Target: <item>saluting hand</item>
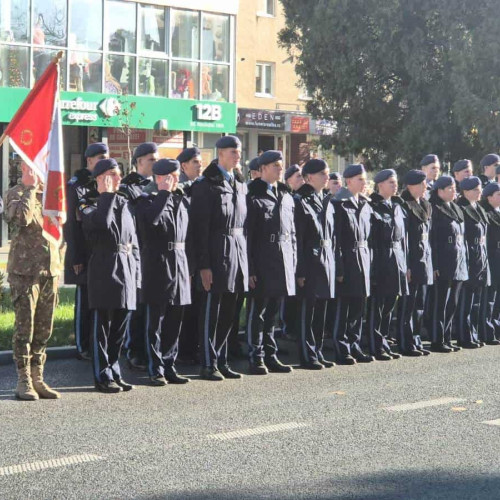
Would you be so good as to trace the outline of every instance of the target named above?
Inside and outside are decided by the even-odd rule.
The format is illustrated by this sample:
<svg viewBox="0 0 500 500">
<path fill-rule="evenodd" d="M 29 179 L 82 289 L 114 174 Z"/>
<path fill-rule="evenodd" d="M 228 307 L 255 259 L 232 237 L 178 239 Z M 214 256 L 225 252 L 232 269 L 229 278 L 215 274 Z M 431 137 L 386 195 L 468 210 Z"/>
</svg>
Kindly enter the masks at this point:
<svg viewBox="0 0 500 500">
<path fill-rule="evenodd" d="M 175 180 L 173 176 L 169 174 L 170 175 L 161 176 L 159 180 L 158 181 L 158 190 L 161 191 L 166 190 L 164 191 L 171 192 L 174 186 L 174 184 Z"/>
<path fill-rule="evenodd" d="M 113 193 L 115 190 L 114 182 L 111 176 L 107 175 L 101 175 L 97 177 L 97 189 L 100 194 L 105 193 Z"/>
<path fill-rule="evenodd" d="M 212 273 L 211 269 L 203 269 L 199 271 L 201 276 L 202 281 L 202 285 L 205 291 L 208 292 L 210 291 L 213 280 L 212 279 Z"/>
</svg>

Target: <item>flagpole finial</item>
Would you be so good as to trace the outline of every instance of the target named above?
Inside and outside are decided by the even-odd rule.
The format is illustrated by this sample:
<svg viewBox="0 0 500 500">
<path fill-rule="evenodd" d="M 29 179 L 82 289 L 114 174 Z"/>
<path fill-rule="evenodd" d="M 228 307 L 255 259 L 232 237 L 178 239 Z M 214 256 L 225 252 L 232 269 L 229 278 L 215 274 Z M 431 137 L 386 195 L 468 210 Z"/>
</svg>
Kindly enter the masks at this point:
<svg viewBox="0 0 500 500">
<path fill-rule="evenodd" d="M 58 51 L 55 57 L 54 56 L 53 62 L 58 64 L 62 58 L 63 56 L 63 51 Z"/>
</svg>

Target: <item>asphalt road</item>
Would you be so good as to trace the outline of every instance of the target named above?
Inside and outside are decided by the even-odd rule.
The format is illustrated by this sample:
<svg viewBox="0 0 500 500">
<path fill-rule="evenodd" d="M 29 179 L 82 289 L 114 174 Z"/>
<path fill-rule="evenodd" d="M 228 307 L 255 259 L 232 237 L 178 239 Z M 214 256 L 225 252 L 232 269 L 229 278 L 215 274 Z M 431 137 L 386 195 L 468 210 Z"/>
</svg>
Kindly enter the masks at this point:
<svg viewBox="0 0 500 500">
<path fill-rule="evenodd" d="M 64 393 L 61 401 L 17 402 L 13 398 L 14 367 L 0 366 L 0 499 L 173 499 L 177 500 L 314 499 L 500 499 L 500 426 L 483 423 L 500 419 L 499 363 L 500 347 L 486 347 L 479 350 L 383 362 L 311 372 L 297 369 L 290 375 L 248 376 L 239 381 L 209 382 L 194 379 L 186 386 L 149 387 L 146 377 L 125 371 L 126 379 L 138 385 L 128 394 L 102 395 L 93 391 L 90 364 L 74 360 L 48 362 L 46 379 Z M 233 365 L 246 372 L 244 361 Z M 182 373 L 193 374 L 198 370 L 186 368 Z"/>
</svg>

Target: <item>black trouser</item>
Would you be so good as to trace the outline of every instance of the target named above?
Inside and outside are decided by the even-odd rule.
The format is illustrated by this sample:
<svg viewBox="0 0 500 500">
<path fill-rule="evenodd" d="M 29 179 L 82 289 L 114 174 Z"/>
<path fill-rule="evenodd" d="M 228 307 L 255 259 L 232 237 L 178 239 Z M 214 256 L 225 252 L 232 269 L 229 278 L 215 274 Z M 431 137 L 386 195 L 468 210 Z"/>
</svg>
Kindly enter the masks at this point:
<svg viewBox="0 0 500 500">
<path fill-rule="evenodd" d="M 454 280 L 444 280 L 438 279 L 434 284 L 431 291 L 429 301 L 431 315 L 430 322 L 430 335 L 432 344 L 439 345 L 449 344 L 451 340 L 453 321 L 457 307 L 460 292 L 463 282 Z"/>
<path fill-rule="evenodd" d="M 145 360 L 145 327 L 146 329 L 145 305 L 141 303 L 137 302 L 137 306 L 136 310 L 132 312 L 127 332 L 126 345 L 128 359 L 131 359 L 135 357 L 141 360 Z M 137 297 L 139 297 L 139 289 L 137 292 Z"/>
<path fill-rule="evenodd" d="M 496 299 L 499 294 L 497 287 L 492 285 L 486 288 L 481 295 L 479 312 L 478 331 L 479 339 L 484 342 L 487 342 L 495 340 L 499 337 L 500 331 L 500 325 L 498 321 L 498 317 L 494 317 L 494 307 Z"/>
<path fill-rule="evenodd" d="M 327 299 L 306 298 L 302 298 L 300 302 L 300 331 L 299 348 L 300 360 L 303 365 L 323 358 L 322 351 L 324 334 L 327 303 Z"/>
<path fill-rule="evenodd" d="M 376 288 L 368 300 L 368 342 L 370 354 L 375 357 L 384 352 L 392 352 L 386 338 L 389 336 L 389 330 L 393 312 L 398 296 L 396 295 L 378 295 Z"/>
<path fill-rule="evenodd" d="M 355 355 L 362 352 L 360 344 L 361 340 L 364 313 L 366 302 L 366 297 L 359 297 L 341 296 L 337 298 L 336 314 L 333 333 L 333 337 L 337 358 L 341 359 L 351 354 Z"/>
<path fill-rule="evenodd" d="M 203 292 L 199 317 L 200 319 L 200 329 L 201 333 L 200 338 L 201 362 L 202 366 L 215 368 L 227 365 L 227 339 L 234 320 L 239 293 L 221 293 Z"/>
<path fill-rule="evenodd" d="M 276 359 L 278 348 L 274 336 L 274 329 L 275 319 L 283 301 L 283 298 L 273 298 L 249 297 L 247 301 L 248 319 L 246 328 L 250 362 L 254 363 L 264 358 L 268 359 L 272 358 Z"/>
<path fill-rule="evenodd" d="M 178 343 L 183 321 L 185 306 L 147 304 L 145 307 L 146 315 L 146 344 L 145 348 L 148 364 L 148 371 L 150 376 L 163 376 L 165 373 L 165 368 L 169 368 L 174 365 L 178 351 Z"/>
<path fill-rule="evenodd" d="M 398 301 L 397 324 L 397 339 L 401 352 L 410 352 L 422 347 L 421 334 L 424 312 L 424 307 L 428 290 L 427 285 L 409 282 L 409 295 L 401 296 Z"/>
<path fill-rule="evenodd" d="M 286 296 L 283 301 L 280 313 L 280 317 L 282 325 L 282 332 L 294 339 L 299 339 L 300 323 L 300 300 L 295 296 Z"/>
<path fill-rule="evenodd" d="M 107 310 L 96 309 L 92 311 L 93 315 L 93 355 L 94 375 L 96 382 L 103 382 L 121 379 L 121 375 L 119 363 L 119 358 L 130 317 L 130 312 L 126 309 L 119 309 Z"/>
<path fill-rule="evenodd" d="M 89 308 L 88 295 L 88 290 L 87 285 L 76 285 L 75 293 L 74 316 L 74 325 L 76 348 L 79 353 L 87 352 L 91 349 L 92 325 L 92 315 Z"/>
<path fill-rule="evenodd" d="M 185 306 L 181 332 L 179 339 L 179 356 L 188 359 L 197 359 L 199 343 L 199 320 L 198 315 L 200 307 L 201 293 L 197 290 L 194 284 L 191 289 L 192 304 Z"/>
<path fill-rule="evenodd" d="M 465 284 L 461 288 L 456 322 L 457 340 L 459 345 L 468 345 L 479 340 L 479 317 L 481 305 L 482 295 L 487 294 L 487 290 L 485 286 L 480 286 L 472 287 Z"/>
<path fill-rule="evenodd" d="M 238 297 L 233 321 L 227 341 L 229 350 L 233 352 L 235 351 L 239 351 L 240 347 L 239 340 L 239 332 L 241 311 L 245 300 L 245 295 L 246 294 L 242 293 L 237 295 Z"/>
<path fill-rule="evenodd" d="M 325 332 L 334 332 L 335 324 L 337 301 L 336 299 L 328 299 L 327 304 L 326 316 L 325 323 Z"/>
<path fill-rule="evenodd" d="M 495 334 L 497 339 L 500 339 L 500 285 L 496 285 L 496 295 L 494 301 L 492 313 L 492 322 L 495 327 Z"/>
</svg>

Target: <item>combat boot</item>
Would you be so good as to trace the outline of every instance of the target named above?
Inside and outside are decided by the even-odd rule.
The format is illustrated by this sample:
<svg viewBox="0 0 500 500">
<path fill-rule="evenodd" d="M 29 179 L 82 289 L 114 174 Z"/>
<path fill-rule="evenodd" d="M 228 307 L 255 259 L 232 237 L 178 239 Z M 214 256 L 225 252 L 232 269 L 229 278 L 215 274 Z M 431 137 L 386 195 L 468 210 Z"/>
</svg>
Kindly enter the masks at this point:
<svg viewBox="0 0 500 500">
<path fill-rule="evenodd" d="M 33 401 L 40 399 L 37 393 L 33 388 L 32 381 L 30 374 L 30 367 L 28 366 L 17 367 L 18 381 L 15 394 L 16 398 L 20 400 Z"/>
<path fill-rule="evenodd" d="M 60 399 L 61 397 L 60 393 L 50 388 L 43 380 L 44 359 L 43 357 L 40 364 L 35 363 L 31 365 L 31 375 L 33 383 L 33 387 L 38 394 L 40 398 L 47 399 Z"/>
</svg>

